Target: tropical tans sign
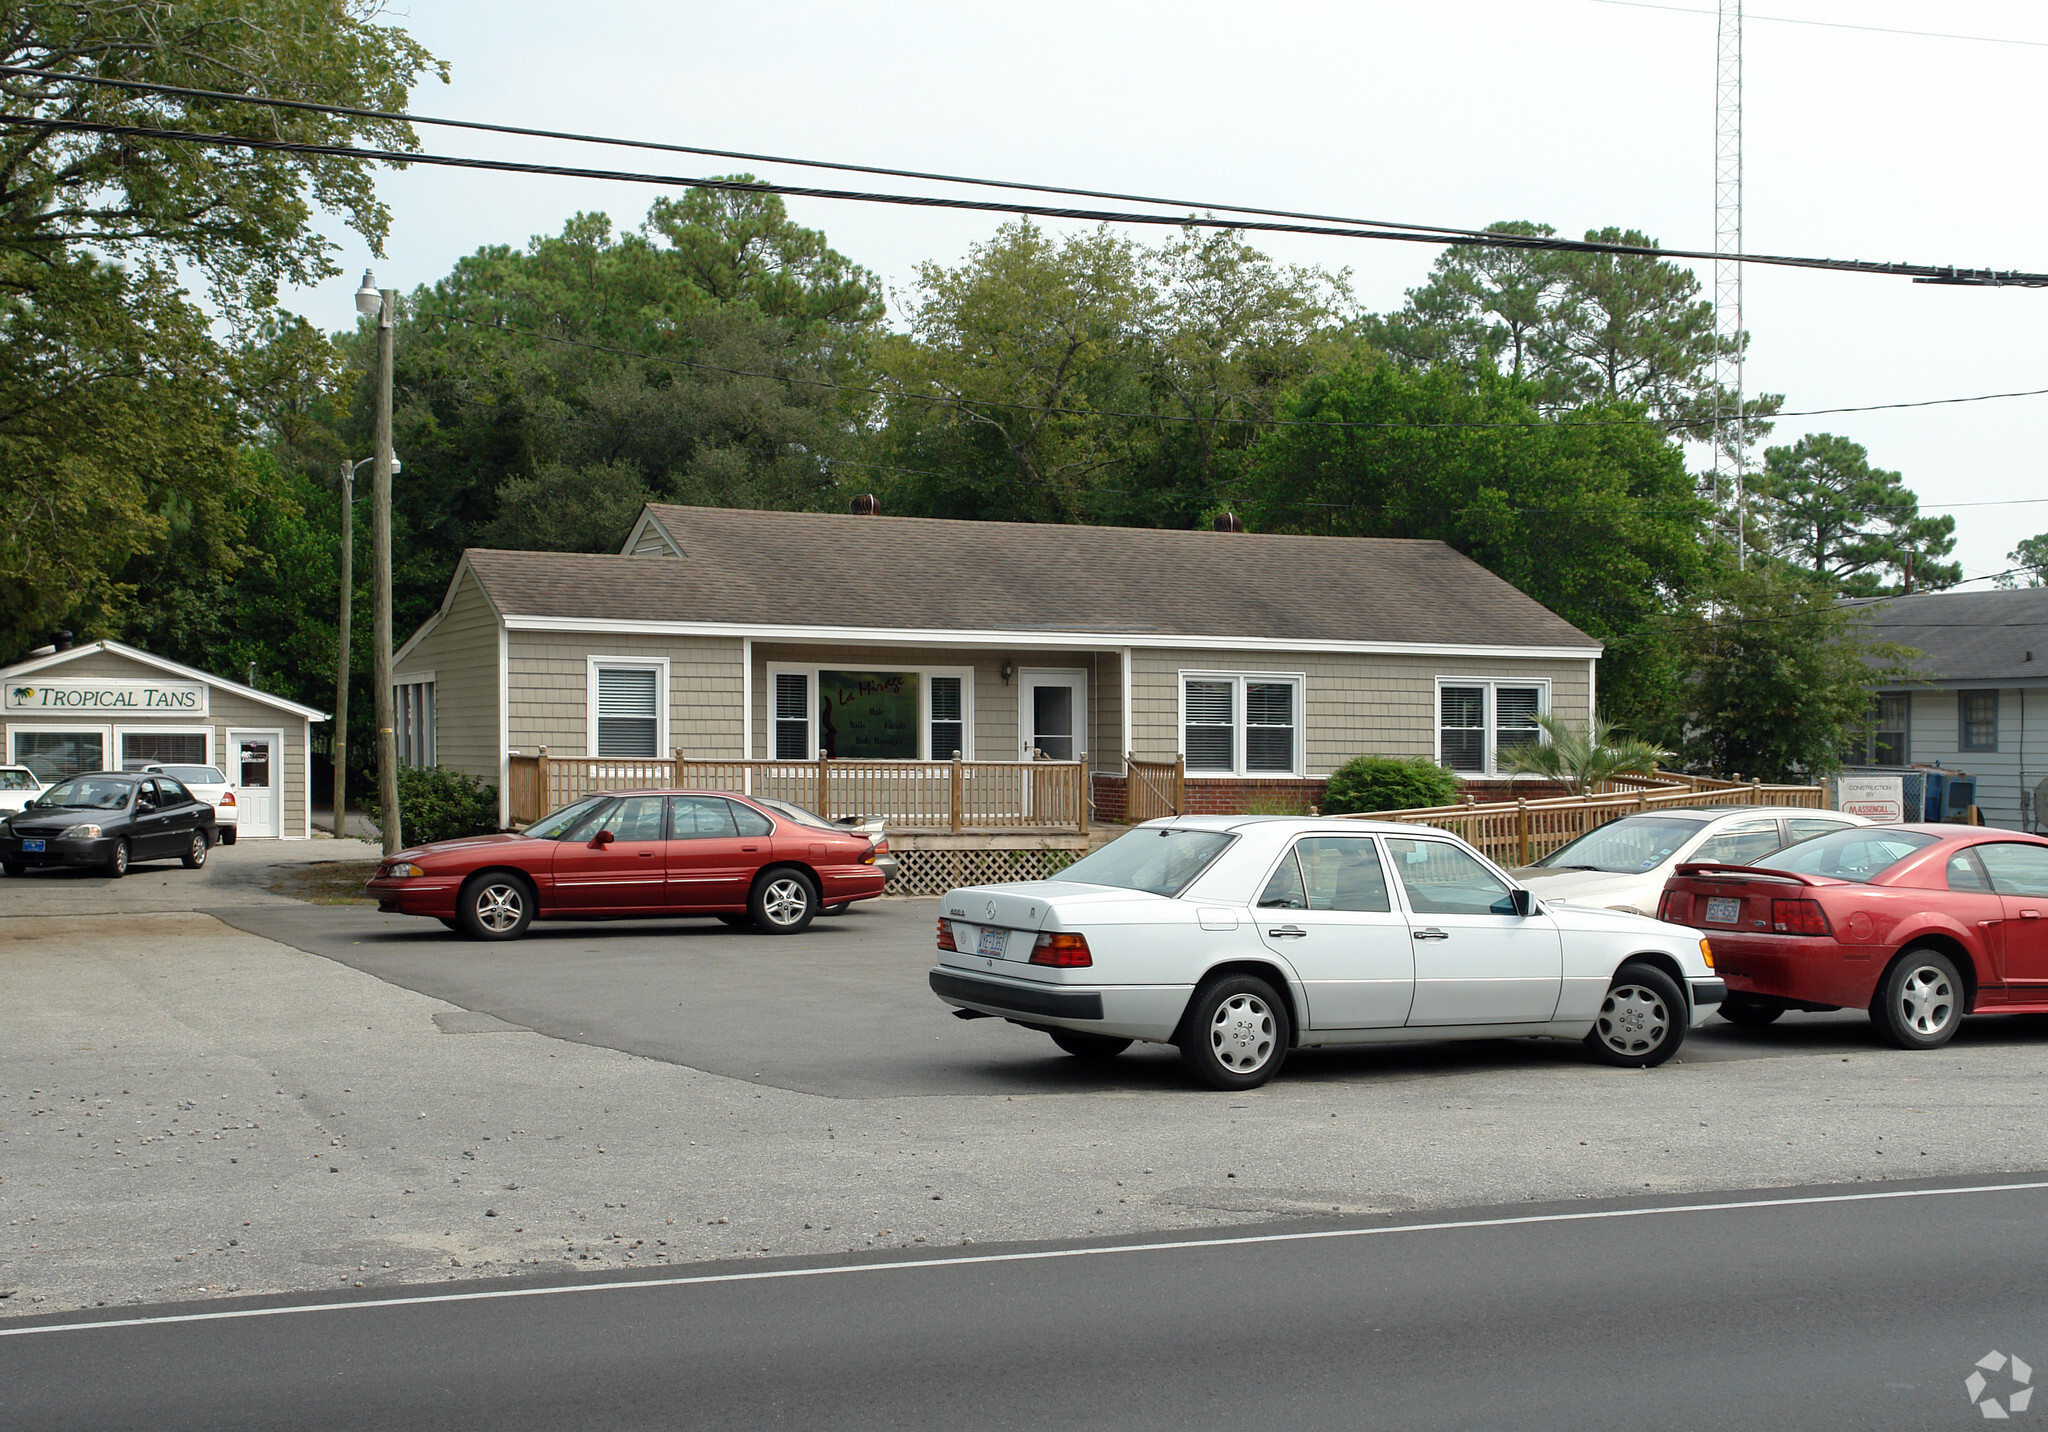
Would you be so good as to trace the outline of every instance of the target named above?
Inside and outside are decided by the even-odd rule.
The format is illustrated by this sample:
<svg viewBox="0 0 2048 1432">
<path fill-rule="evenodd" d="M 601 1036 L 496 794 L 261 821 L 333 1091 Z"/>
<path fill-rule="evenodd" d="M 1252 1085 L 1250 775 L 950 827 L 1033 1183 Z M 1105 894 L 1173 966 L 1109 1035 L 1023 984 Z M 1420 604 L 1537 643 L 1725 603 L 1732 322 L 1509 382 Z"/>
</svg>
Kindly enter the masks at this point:
<svg viewBox="0 0 2048 1432">
<path fill-rule="evenodd" d="M 198 716 L 207 714 L 209 689 L 204 683 L 65 680 L 41 681 L 13 680 L 0 687 L 0 701 L 6 712 L 61 714 L 92 712 L 131 714 Z"/>
</svg>

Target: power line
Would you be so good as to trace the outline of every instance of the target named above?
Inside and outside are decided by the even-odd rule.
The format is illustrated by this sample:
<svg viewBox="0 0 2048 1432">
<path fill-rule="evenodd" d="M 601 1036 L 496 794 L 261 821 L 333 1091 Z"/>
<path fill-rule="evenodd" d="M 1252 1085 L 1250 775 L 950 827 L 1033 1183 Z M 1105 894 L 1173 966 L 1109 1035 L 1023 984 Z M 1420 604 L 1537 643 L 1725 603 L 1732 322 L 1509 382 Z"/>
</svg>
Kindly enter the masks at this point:
<svg viewBox="0 0 2048 1432">
<path fill-rule="evenodd" d="M 708 177 L 692 177 L 389 150 L 25 115 L 0 114 L 0 124 L 46 131 L 99 134 L 403 166 L 420 165 L 674 187 L 1029 216 L 1091 222 L 1279 233 L 1466 247 L 1519 249 L 1660 259 L 1711 260 L 1710 252 L 1505 233 L 1354 227 L 1268 220 L 1242 220 L 1193 215 L 1165 215 L 881 192 L 854 191 Z M 1745 253 L 1739 262 L 1832 272 L 1880 274 L 1942 285 L 2048 287 L 2048 273 Z"/>
<path fill-rule="evenodd" d="M 1760 21 L 1918 37 L 2048 48 L 2048 41 L 1924 31 L 1841 22 L 1834 22 L 1788 17 L 1766 16 L 1745 13 L 1744 21 Z M 1713 16 L 1718 14 L 1717 10 L 1648 2 L 1650 0 L 1593 0 L 1598 3 L 1671 12 Z"/>
</svg>

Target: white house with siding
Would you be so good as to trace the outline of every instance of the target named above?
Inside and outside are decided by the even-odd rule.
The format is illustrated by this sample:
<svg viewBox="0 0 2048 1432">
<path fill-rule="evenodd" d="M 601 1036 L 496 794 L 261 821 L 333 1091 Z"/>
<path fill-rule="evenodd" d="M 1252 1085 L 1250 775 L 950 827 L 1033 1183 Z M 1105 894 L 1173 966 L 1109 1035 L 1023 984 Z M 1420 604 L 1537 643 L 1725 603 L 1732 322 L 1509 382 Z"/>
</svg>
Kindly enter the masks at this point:
<svg viewBox="0 0 2048 1432">
<path fill-rule="evenodd" d="M 1501 780 L 1502 751 L 1535 738 L 1537 713 L 1585 721 L 1593 700 L 1599 643 L 1444 543 L 648 506 L 617 555 L 471 550 L 462 557 L 439 609 L 396 654 L 401 751 L 409 762 L 450 766 L 506 788 L 509 756 L 547 746 L 554 756 L 929 761 L 1051 759 L 1086 762 L 1098 814 L 1116 819 L 1124 810 L 1125 759 L 1185 761 L 1189 809 L 1229 811 L 1275 796 L 1313 801 L 1331 769 L 1360 752 L 1431 756 L 1478 782 Z"/>
</svg>

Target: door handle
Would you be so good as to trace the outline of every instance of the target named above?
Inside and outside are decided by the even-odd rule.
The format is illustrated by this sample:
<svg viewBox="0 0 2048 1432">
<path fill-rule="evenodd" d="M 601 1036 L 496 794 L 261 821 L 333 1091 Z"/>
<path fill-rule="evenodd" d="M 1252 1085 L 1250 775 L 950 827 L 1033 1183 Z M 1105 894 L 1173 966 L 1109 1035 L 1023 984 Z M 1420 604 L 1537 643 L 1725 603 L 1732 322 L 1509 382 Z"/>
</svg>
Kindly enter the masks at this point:
<svg viewBox="0 0 2048 1432">
<path fill-rule="evenodd" d="M 1449 938 L 1448 933 L 1441 929 L 1431 927 L 1412 931 L 1414 940 L 1444 940 Z"/>
<path fill-rule="evenodd" d="M 650 851 L 639 851 L 639 857 L 645 859 L 652 858 L 654 853 Z"/>
<path fill-rule="evenodd" d="M 1275 938 L 1304 938 L 1308 932 L 1301 927 L 1285 926 L 1268 929 L 1268 935 Z"/>
<path fill-rule="evenodd" d="M 756 852 L 760 848 L 756 845 L 742 845 L 742 852 Z"/>
<path fill-rule="evenodd" d="M 2023 919 L 2037 919 L 2041 918 L 2040 911 L 2033 909 L 2022 909 L 2018 912 Z"/>
</svg>

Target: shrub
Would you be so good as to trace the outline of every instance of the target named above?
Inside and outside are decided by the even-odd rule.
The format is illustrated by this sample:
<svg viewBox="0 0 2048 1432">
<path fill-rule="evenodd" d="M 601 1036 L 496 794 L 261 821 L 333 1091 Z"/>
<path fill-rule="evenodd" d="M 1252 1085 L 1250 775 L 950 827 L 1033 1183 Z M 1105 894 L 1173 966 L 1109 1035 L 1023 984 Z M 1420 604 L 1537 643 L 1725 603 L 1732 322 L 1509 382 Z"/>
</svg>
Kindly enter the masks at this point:
<svg viewBox="0 0 2048 1432">
<path fill-rule="evenodd" d="M 1454 802 L 1463 785 L 1457 776 L 1428 758 L 1362 755 L 1352 758 L 1328 778 L 1322 809 L 1325 814 L 1363 813 L 1440 806 Z"/>
<path fill-rule="evenodd" d="M 401 766 L 397 774 L 402 839 L 410 846 L 494 832 L 499 829 L 497 790 L 476 778 L 443 767 L 421 768 Z M 370 811 L 370 823 L 382 833 L 375 809 Z"/>
</svg>

